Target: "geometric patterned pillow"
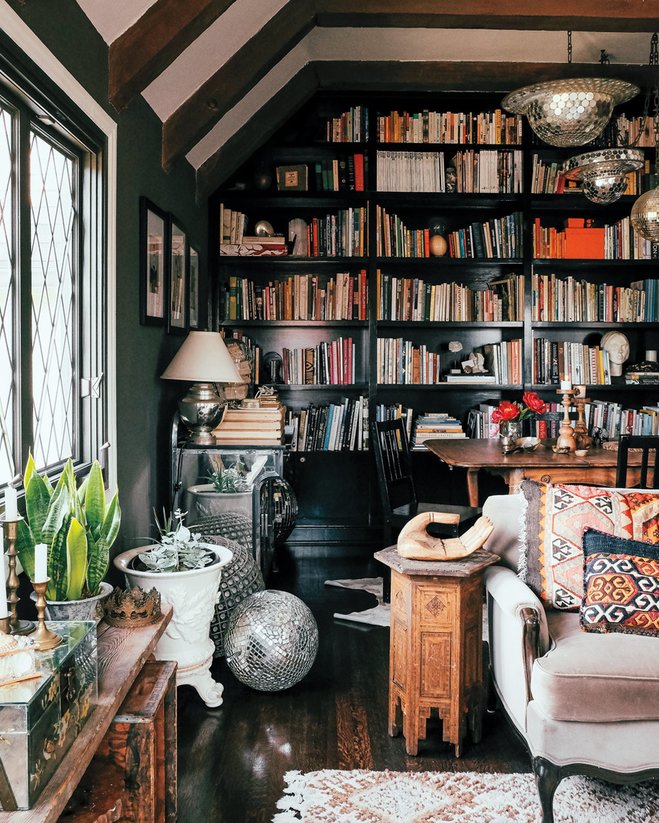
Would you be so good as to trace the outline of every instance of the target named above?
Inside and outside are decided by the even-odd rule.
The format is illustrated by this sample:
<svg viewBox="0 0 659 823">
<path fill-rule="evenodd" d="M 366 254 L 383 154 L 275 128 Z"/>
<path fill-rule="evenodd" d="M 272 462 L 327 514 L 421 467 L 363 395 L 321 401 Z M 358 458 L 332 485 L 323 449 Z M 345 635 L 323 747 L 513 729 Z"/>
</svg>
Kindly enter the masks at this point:
<svg viewBox="0 0 659 823">
<path fill-rule="evenodd" d="M 586 530 L 584 537 L 584 594 L 580 614 L 581 627 L 586 631 L 601 633 L 616 632 L 659 637 L 659 546 L 633 540 L 620 539 L 592 530 Z"/>
<path fill-rule="evenodd" d="M 624 494 L 630 509 L 631 527 L 631 537 L 635 540 L 639 540 L 652 543 L 659 543 L 659 493 L 637 492 L 628 492 Z"/>
<path fill-rule="evenodd" d="M 520 485 L 527 502 L 521 552 L 519 560 L 519 575 L 546 605 L 557 609 L 578 611 L 583 595 L 583 532 L 590 527 L 619 538 L 632 538 L 629 505 L 624 495 L 611 489 L 580 485 L 547 484 L 525 479 Z"/>
</svg>

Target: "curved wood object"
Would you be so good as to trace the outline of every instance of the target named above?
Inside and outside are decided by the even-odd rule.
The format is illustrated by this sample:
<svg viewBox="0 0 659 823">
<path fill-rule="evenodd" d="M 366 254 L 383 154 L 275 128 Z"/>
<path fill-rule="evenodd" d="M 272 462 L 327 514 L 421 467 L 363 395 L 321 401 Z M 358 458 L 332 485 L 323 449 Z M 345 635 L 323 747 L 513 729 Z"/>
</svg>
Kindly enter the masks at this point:
<svg viewBox="0 0 659 823">
<path fill-rule="evenodd" d="M 483 545 L 493 530 L 494 526 L 488 517 L 481 516 L 472 527 L 459 537 L 451 538 L 434 537 L 428 534 L 427 527 L 433 523 L 442 523 L 453 522 L 455 515 L 433 512 L 425 512 L 417 515 L 404 526 L 399 535 L 397 543 L 397 550 L 399 555 L 407 559 L 420 560 L 452 560 L 467 557 Z"/>
</svg>

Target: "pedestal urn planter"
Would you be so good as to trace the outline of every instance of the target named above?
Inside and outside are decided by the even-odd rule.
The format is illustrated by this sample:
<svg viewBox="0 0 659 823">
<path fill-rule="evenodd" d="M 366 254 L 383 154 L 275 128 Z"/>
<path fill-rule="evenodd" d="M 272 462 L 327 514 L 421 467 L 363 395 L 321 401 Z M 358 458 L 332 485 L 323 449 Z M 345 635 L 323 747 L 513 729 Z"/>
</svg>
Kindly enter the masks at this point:
<svg viewBox="0 0 659 823">
<path fill-rule="evenodd" d="M 210 637 L 210 627 L 217 601 L 222 568 L 231 560 L 232 552 L 225 547 L 205 544 L 206 548 L 216 556 L 216 560 L 203 568 L 184 571 L 166 572 L 145 571 L 134 567 L 137 556 L 145 550 L 143 546 L 126 551 L 114 558 L 115 566 L 124 573 L 129 587 L 139 587 L 147 591 L 154 587 L 161 593 L 161 604 L 173 606 L 172 618 L 155 651 L 155 657 L 160 660 L 172 660 L 177 662 L 177 685 L 188 684 L 193 686 L 208 707 L 216 707 L 222 704 L 223 686 L 212 679 L 209 669 L 213 660 L 214 644 Z"/>
</svg>

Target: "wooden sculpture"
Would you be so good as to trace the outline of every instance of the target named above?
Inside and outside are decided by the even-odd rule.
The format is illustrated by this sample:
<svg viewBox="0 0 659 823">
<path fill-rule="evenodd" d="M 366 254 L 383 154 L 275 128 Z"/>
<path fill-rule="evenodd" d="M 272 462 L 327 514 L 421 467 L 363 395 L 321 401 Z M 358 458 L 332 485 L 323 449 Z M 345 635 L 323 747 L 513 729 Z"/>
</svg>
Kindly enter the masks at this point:
<svg viewBox="0 0 659 823">
<path fill-rule="evenodd" d="M 482 516 L 462 536 L 451 538 L 432 537 L 426 529 L 431 523 L 453 523 L 455 515 L 447 513 L 433 512 L 424 512 L 415 516 L 404 526 L 399 535 L 397 543 L 398 554 L 406 559 L 419 560 L 453 560 L 469 556 L 484 544 L 494 527 L 489 518 Z"/>
</svg>

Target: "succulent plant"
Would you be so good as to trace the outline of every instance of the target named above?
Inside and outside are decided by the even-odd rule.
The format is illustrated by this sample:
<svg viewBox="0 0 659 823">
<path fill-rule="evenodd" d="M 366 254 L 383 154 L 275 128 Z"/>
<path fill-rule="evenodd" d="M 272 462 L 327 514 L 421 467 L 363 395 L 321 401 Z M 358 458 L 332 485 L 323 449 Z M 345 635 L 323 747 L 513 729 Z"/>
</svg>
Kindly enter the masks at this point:
<svg viewBox="0 0 659 823">
<path fill-rule="evenodd" d="M 143 565 L 145 571 L 164 573 L 186 571 L 203 568 L 215 562 L 216 556 L 201 539 L 201 534 L 192 532 L 184 524 L 185 513 L 177 509 L 172 516 L 167 517 L 161 525 L 156 516 L 156 521 L 160 534 L 159 540 L 155 545 L 138 554 L 138 558 Z M 177 525 L 172 528 L 174 519 Z"/>
</svg>

